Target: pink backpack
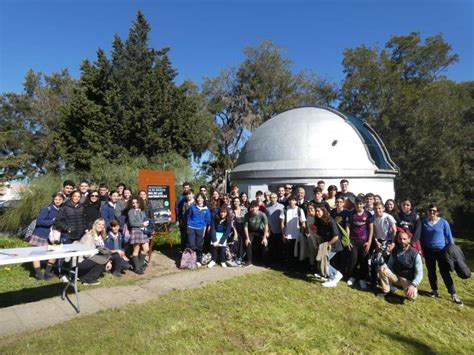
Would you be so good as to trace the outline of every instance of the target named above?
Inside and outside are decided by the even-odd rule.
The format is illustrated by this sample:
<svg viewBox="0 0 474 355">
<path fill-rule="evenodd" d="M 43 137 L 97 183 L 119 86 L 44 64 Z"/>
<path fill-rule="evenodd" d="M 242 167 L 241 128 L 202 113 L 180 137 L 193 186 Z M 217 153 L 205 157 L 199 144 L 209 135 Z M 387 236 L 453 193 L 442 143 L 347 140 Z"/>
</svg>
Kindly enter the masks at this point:
<svg viewBox="0 0 474 355">
<path fill-rule="evenodd" d="M 183 253 L 182 256 L 180 263 L 180 268 L 183 269 L 195 269 L 197 268 L 196 261 L 196 255 L 195 251 L 189 248 L 186 248 Z"/>
</svg>

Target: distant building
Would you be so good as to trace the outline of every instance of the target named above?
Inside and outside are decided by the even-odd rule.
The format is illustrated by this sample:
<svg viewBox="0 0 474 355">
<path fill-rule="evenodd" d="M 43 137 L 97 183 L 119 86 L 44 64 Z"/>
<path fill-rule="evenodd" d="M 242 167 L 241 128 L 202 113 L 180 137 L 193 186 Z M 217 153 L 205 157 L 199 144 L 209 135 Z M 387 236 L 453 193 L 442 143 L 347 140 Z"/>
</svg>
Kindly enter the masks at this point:
<svg viewBox="0 0 474 355">
<path fill-rule="evenodd" d="M 290 183 L 305 187 L 308 197 L 312 197 L 312 189 L 320 179 L 326 181 L 326 188 L 330 185 L 336 185 L 339 191 L 339 181 L 344 178 L 349 180 L 350 191 L 357 193 L 371 192 L 381 195 L 384 200 L 394 197 L 394 180 L 399 172 L 397 165 L 391 160 L 388 152 L 380 138 L 370 126 L 359 119 L 330 108 L 320 107 L 305 107 L 286 111 L 277 115 L 260 126 L 251 136 L 243 148 L 234 169 L 230 174 L 230 180 L 240 186 L 240 191 L 248 191 L 250 199 L 254 198 L 256 191 L 269 189 L 274 191 L 279 184 Z"/>
</svg>

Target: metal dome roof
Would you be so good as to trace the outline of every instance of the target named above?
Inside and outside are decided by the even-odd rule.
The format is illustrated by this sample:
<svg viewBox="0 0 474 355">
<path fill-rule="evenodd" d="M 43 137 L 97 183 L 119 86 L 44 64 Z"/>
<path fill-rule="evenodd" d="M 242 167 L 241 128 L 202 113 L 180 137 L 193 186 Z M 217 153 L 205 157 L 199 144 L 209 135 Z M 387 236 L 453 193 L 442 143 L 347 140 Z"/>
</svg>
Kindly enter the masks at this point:
<svg viewBox="0 0 474 355">
<path fill-rule="evenodd" d="M 391 160 L 387 151 L 380 138 L 368 124 L 353 116 L 346 115 L 333 109 L 315 106 L 293 109 L 280 113 L 260 126 L 251 136 L 243 148 L 235 167 L 231 174 L 232 179 L 290 177 L 321 177 L 352 176 L 369 177 L 377 174 L 394 175 L 398 173 L 398 167 Z"/>
</svg>

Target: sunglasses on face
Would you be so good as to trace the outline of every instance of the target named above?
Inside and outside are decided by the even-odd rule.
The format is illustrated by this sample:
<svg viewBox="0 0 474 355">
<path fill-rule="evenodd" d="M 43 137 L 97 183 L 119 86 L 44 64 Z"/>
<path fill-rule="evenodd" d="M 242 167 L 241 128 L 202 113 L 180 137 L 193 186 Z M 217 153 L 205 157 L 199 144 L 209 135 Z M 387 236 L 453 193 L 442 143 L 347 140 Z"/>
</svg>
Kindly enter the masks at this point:
<svg viewBox="0 0 474 355">
<path fill-rule="evenodd" d="M 430 214 L 431 213 L 434 213 L 439 212 L 435 209 L 429 209 Z"/>
<path fill-rule="evenodd" d="M 100 196 L 96 194 L 94 194 L 90 196 L 93 197 L 97 198 Z"/>
</svg>

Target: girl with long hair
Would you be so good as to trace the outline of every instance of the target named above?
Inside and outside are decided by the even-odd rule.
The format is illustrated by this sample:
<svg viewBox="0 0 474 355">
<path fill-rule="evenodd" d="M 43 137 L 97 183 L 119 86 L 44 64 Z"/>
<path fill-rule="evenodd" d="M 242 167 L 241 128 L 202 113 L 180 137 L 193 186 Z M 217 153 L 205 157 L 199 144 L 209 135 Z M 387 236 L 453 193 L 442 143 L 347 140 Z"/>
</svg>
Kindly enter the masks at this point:
<svg viewBox="0 0 474 355">
<path fill-rule="evenodd" d="M 211 227 L 211 249 L 212 261 L 208 265 L 209 268 L 211 268 L 216 264 L 218 257 L 222 267 L 227 267 L 226 262 L 226 253 L 227 241 L 230 235 L 232 228 L 232 220 L 228 209 L 224 205 L 219 209 L 219 213 L 214 217 L 212 219 L 210 229 Z"/>
<path fill-rule="evenodd" d="M 128 224 L 130 228 L 130 243 L 133 247 L 132 255 L 133 264 L 135 273 L 140 274 L 144 274 L 145 270 L 145 257 L 149 251 L 148 236 L 144 233 L 150 222 L 146 215 L 144 201 L 139 197 L 132 197 L 129 199 L 128 210 Z M 124 197 L 125 195 L 125 190 L 124 191 Z"/>
</svg>

